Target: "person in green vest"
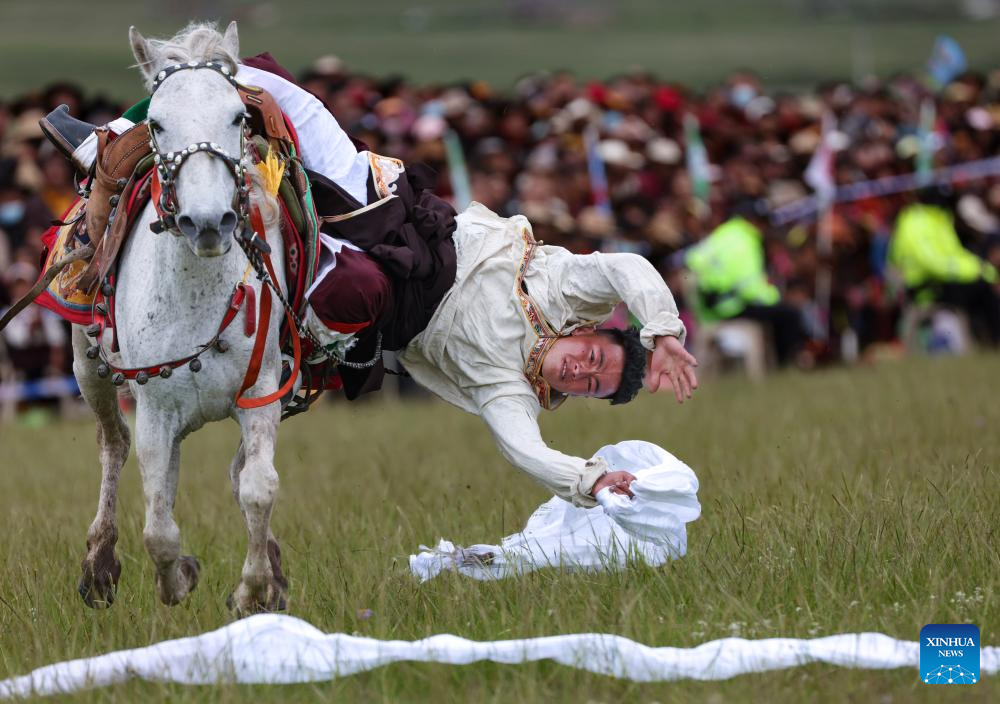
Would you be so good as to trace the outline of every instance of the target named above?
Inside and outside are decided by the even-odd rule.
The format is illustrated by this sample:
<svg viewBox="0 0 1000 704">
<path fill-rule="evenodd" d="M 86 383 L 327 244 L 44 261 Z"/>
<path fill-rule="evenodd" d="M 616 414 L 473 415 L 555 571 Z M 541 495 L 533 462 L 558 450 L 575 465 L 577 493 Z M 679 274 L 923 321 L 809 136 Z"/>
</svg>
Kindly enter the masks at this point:
<svg viewBox="0 0 1000 704">
<path fill-rule="evenodd" d="M 732 217 L 687 251 L 684 263 L 696 278 L 697 295 L 694 308 L 698 320 L 708 322 L 737 318 L 751 319 L 763 323 L 770 330 L 779 367 L 792 362 L 805 341 L 806 336 L 800 312 L 795 307 L 781 301 L 780 291 L 767 279 L 762 232 L 766 222 L 755 201 L 747 200 L 737 204 Z"/>
<path fill-rule="evenodd" d="M 975 329 L 981 331 L 981 338 L 994 347 L 1000 344 L 1000 296 L 998 292 L 998 274 L 997 269 L 963 246 L 956 231 L 947 191 L 933 185 L 918 192 L 916 202 L 904 207 L 898 215 L 888 252 L 889 261 L 901 274 L 910 299 L 917 303 L 940 303 L 955 306 L 969 315 Z"/>
</svg>

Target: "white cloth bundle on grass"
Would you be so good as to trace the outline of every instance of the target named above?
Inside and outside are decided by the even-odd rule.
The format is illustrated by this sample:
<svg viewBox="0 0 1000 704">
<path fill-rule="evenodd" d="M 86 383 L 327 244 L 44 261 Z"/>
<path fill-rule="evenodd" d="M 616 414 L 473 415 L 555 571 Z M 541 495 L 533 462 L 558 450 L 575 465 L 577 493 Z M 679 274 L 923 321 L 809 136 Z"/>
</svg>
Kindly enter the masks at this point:
<svg viewBox="0 0 1000 704">
<path fill-rule="evenodd" d="M 692 648 L 650 647 L 619 636 L 593 633 L 486 642 L 473 641 L 451 635 L 438 635 L 416 641 L 386 641 L 337 633 L 325 634 L 307 622 L 288 616 L 262 613 L 202 635 L 42 667 L 25 676 L 0 681 L 0 698 L 60 694 L 134 679 L 187 684 L 245 683 L 250 684 L 284 684 L 326 681 L 402 661 L 429 662 L 464 665 L 483 660 L 507 664 L 547 660 L 599 674 L 641 682 L 665 681 L 683 679 L 720 680 L 751 672 L 762 672 L 814 663 L 877 669 L 910 667 L 918 677 L 919 642 L 897 640 L 879 633 L 843 634 L 813 639 L 778 638 L 755 640 L 724 638 Z M 994 674 L 1000 670 L 1000 647 L 981 648 L 981 673 Z"/>
<path fill-rule="evenodd" d="M 655 567 L 684 555 L 687 549 L 686 523 L 697 520 L 701 509 L 697 497 L 698 479 L 687 465 L 655 444 L 643 441 L 625 441 L 601 448 L 595 455 L 605 458 L 611 471 L 629 471 L 637 477 L 631 486 L 634 499 L 603 488 L 597 495 L 598 507 L 585 509 L 555 497 L 539 507 L 529 519 L 524 529 L 503 539 L 500 545 L 479 544 L 464 548 L 442 539 L 434 549 L 421 546 L 422 553 L 410 557 L 410 571 L 425 582 L 445 570 L 454 571 L 481 580 L 514 576 L 545 567 L 594 570 L 620 567 L 630 559 L 639 559 Z"/>
</svg>

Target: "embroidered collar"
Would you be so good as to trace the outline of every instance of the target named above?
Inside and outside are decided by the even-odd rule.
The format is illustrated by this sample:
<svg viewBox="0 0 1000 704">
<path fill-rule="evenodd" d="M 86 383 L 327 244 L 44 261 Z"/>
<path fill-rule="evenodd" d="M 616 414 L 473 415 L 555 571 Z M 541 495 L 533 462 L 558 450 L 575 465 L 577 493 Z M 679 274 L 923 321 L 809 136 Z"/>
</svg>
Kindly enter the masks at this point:
<svg viewBox="0 0 1000 704">
<path fill-rule="evenodd" d="M 528 268 L 538 245 L 529 229 L 523 227 L 521 235 L 524 241 L 524 248 L 515 277 L 514 289 L 526 318 L 537 338 L 530 350 L 525 363 L 524 374 L 531 385 L 542 408 L 549 410 L 555 410 L 566 400 L 566 395 L 554 390 L 542 375 L 542 368 L 545 358 L 555 343 L 561 336 L 543 317 L 529 295 L 524 280 Z"/>
</svg>

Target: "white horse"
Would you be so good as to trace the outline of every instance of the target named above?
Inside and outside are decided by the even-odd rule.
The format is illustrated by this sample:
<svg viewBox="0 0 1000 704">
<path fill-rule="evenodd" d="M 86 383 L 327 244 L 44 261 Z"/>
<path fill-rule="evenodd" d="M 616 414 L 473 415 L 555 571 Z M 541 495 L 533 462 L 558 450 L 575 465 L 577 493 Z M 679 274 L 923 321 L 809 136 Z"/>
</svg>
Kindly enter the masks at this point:
<svg viewBox="0 0 1000 704">
<path fill-rule="evenodd" d="M 130 29 L 131 47 L 151 95 L 148 125 L 160 153 L 179 153 L 190 145 L 212 145 L 212 150 L 187 154 L 175 173 L 176 228 L 156 235 L 149 227 L 160 218 L 151 202 L 141 213 L 122 252 L 116 290 L 116 323 L 122 369 L 144 367 L 188 356 L 216 334 L 235 286 L 246 274 L 248 258 L 240 247 L 232 247 L 240 214 L 236 210 L 239 160 L 245 157 L 242 131 L 245 109 L 231 79 L 236 70 L 238 40 L 235 22 L 222 34 L 205 25 L 193 25 L 168 41 L 146 40 L 134 27 Z M 273 462 L 280 409 L 278 402 L 254 409 L 238 408 L 234 401 L 250 359 L 254 338 L 245 335 L 241 317 L 221 335 L 229 351 L 211 348 L 200 357 L 204 368 L 196 374 L 189 366 L 178 367 L 169 378 L 151 378 L 146 384 L 128 381 L 136 402 L 135 441 L 145 498 L 144 546 L 155 564 L 158 598 L 167 605 L 178 604 L 197 586 L 200 565 L 193 557 L 181 555 L 180 530 L 172 514 L 178 487 L 181 439 L 210 421 L 234 418 L 240 425 L 242 439 L 230 469 L 233 491 L 245 519 L 250 540 L 241 578 L 228 603 L 239 614 L 284 608 L 287 584 L 281 572 L 280 552 L 269 526 L 279 481 Z M 73 328 L 74 371 L 84 397 L 96 415 L 102 474 L 98 511 L 89 531 L 79 592 L 89 606 L 102 607 L 112 603 L 121 569 L 114 550 L 117 538 L 116 509 L 119 474 L 129 450 L 130 432 L 118 405 L 116 387 L 98 375 L 98 362 L 85 354 L 93 343 L 82 328 Z M 282 307 L 276 300 L 270 316 L 268 337 L 259 377 L 247 395 L 257 397 L 277 391 L 282 367 L 278 338 Z M 249 198 L 262 210 L 278 286 L 284 287 L 282 247 L 275 200 L 255 184 Z M 171 65 L 212 61 L 213 66 L 170 72 Z M 261 301 L 261 283 L 252 274 L 247 280 Z M 246 169 L 256 178 L 255 166 Z"/>
</svg>

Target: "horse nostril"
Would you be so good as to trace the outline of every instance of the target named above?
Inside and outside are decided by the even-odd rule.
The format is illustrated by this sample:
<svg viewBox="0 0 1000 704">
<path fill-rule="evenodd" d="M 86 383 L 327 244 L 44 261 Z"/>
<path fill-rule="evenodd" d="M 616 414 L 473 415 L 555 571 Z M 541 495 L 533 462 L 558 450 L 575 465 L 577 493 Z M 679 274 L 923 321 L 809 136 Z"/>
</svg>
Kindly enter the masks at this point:
<svg viewBox="0 0 1000 704">
<path fill-rule="evenodd" d="M 185 236 L 194 237 L 198 232 L 198 228 L 191 217 L 187 215 L 180 215 L 177 219 L 177 224 L 179 229 Z"/>
<path fill-rule="evenodd" d="M 220 233 L 224 236 L 234 233 L 237 222 L 237 216 L 232 210 L 228 210 L 223 214 L 218 228 Z"/>
</svg>

